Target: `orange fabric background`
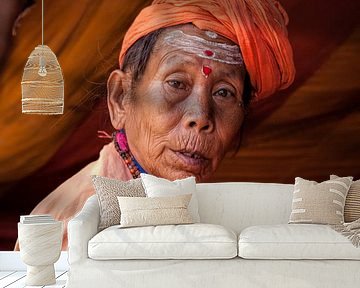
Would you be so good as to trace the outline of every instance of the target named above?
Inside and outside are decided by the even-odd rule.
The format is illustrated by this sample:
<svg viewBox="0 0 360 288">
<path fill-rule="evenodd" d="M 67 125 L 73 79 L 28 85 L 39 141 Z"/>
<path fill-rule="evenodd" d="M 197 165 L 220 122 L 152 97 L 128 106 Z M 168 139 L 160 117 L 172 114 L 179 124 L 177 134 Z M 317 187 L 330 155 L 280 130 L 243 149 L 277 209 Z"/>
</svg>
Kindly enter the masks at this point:
<svg viewBox="0 0 360 288">
<path fill-rule="evenodd" d="M 0 69 L 0 213 L 3 220 L 0 224 L 0 250 L 12 249 L 17 234 L 16 225 L 19 215 L 29 213 L 38 202 L 62 182 L 88 163 L 97 158 L 100 149 L 107 140 L 97 138 L 97 130 L 112 131 L 107 116 L 104 98 L 100 97 L 105 91 L 104 86 L 109 70 L 116 67 L 121 38 L 137 13 L 148 1 L 81 0 L 77 1 L 63 0 L 51 1 L 45 0 L 45 42 L 55 53 L 63 70 L 65 82 L 65 114 L 61 116 L 30 116 L 21 114 L 21 79 L 23 68 L 30 53 L 41 41 L 41 7 L 35 6 L 24 19 L 12 44 L 7 60 Z M 328 179 L 330 173 L 360 177 L 360 60 L 360 26 L 356 15 L 360 5 L 358 1 L 348 0 L 320 0 L 316 1 L 282 0 L 282 4 L 289 14 L 289 34 L 293 47 L 297 73 L 294 86 L 270 99 L 266 99 L 254 106 L 247 121 L 243 145 L 236 155 L 225 160 L 212 181 L 246 181 L 292 183 L 297 176 L 320 181 Z"/>
</svg>

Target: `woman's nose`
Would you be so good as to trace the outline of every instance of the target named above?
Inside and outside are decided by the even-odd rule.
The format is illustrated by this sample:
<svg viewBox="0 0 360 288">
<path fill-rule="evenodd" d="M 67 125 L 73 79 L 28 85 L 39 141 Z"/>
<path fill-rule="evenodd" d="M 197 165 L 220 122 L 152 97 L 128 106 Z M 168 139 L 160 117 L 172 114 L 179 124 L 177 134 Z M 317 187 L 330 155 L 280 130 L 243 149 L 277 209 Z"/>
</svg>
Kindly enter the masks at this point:
<svg viewBox="0 0 360 288">
<path fill-rule="evenodd" d="M 202 132 L 209 133 L 213 131 L 214 127 L 214 116 L 213 110 L 209 96 L 205 97 L 201 96 L 194 96 L 192 100 L 188 102 L 185 113 L 184 120 L 185 128 L 190 129 L 194 129 L 198 132 Z"/>
</svg>

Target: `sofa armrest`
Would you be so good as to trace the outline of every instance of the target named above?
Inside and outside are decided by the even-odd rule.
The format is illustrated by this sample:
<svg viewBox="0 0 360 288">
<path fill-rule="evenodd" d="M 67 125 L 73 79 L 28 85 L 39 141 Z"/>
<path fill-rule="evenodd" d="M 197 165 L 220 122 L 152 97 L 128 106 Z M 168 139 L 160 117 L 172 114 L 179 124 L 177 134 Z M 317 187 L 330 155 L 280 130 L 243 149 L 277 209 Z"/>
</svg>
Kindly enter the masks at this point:
<svg viewBox="0 0 360 288">
<path fill-rule="evenodd" d="M 97 197 L 94 195 L 87 199 L 82 209 L 73 219 L 69 221 L 68 226 L 68 257 L 69 265 L 80 260 L 88 258 L 88 241 L 98 232 L 99 216 L 100 210 Z"/>
</svg>

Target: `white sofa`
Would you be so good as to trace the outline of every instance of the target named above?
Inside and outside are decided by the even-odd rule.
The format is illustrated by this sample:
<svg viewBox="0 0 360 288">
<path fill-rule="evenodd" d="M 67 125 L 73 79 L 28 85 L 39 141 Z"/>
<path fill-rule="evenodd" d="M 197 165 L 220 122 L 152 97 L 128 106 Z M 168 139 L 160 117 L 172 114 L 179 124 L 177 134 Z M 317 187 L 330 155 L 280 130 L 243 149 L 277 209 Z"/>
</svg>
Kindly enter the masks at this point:
<svg viewBox="0 0 360 288">
<path fill-rule="evenodd" d="M 117 233 L 125 232 L 116 225 L 102 231 L 98 231 L 99 215 L 99 206 L 96 196 L 90 197 L 81 211 L 69 224 L 69 262 L 70 266 L 66 288 L 92 287 L 151 288 L 172 288 L 187 287 L 194 288 L 245 287 L 304 288 L 308 287 L 341 288 L 360 287 L 360 248 L 355 248 L 346 238 L 324 225 L 298 224 L 287 224 L 291 209 L 293 185 L 285 184 L 255 183 L 211 183 L 197 185 L 197 194 L 201 223 L 215 224 L 220 226 L 208 225 L 221 232 L 213 234 L 214 239 L 225 242 L 210 248 L 206 244 L 212 236 L 206 234 L 192 250 L 183 249 L 180 243 L 175 243 L 174 255 L 168 257 L 173 258 L 186 252 L 187 259 L 146 259 L 146 255 L 160 250 L 161 245 L 144 246 L 140 237 L 136 239 L 117 238 Z M 199 224 L 190 224 L 189 228 L 204 227 Z M 211 259 L 223 254 L 225 259 Z M 157 255 L 147 258 L 167 258 Z M 194 259 L 190 259 L 189 253 L 194 253 Z M 176 238 L 172 232 L 169 239 Z M 151 230 L 154 236 L 158 230 Z M 207 253 L 211 257 L 206 257 L 202 253 Z M 172 231 L 177 231 L 173 224 Z M 198 256 L 196 251 L 203 251 Z M 166 254 L 170 251 L 159 251 Z M 139 256 L 136 251 L 142 251 Z"/>
</svg>

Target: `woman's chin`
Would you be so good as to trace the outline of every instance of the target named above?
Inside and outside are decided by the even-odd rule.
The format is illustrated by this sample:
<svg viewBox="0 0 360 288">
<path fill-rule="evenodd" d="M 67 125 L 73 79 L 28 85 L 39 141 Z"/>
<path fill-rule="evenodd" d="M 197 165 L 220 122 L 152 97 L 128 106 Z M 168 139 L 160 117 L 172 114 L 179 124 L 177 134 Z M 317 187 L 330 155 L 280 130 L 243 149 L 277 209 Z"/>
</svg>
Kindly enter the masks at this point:
<svg viewBox="0 0 360 288">
<path fill-rule="evenodd" d="M 193 173 L 184 171 L 168 171 L 164 173 L 160 173 L 163 175 L 158 175 L 158 177 L 164 178 L 172 181 L 180 179 L 182 179 L 194 176 L 196 178 L 196 182 L 202 182 L 207 181 L 205 180 L 211 177 L 204 177 L 201 175 L 197 175 Z"/>
<path fill-rule="evenodd" d="M 211 160 L 203 157 L 194 157 L 185 153 L 177 152 L 168 149 L 168 153 L 164 153 L 163 156 L 167 156 L 162 158 L 163 161 L 159 161 L 152 171 L 148 171 L 158 177 L 165 178 L 172 181 L 189 177 L 194 176 L 197 182 L 204 182 L 210 179 L 213 174 L 212 164 Z"/>
<path fill-rule="evenodd" d="M 194 176 L 196 178 L 196 182 L 205 182 L 211 178 L 212 174 L 206 173 L 195 173 L 191 171 L 186 171 L 172 167 L 170 168 L 158 171 L 158 173 L 154 173 L 155 176 L 167 179 L 172 181 L 185 178 Z"/>
<path fill-rule="evenodd" d="M 204 156 L 201 154 L 197 155 L 194 153 L 185 152 L 181 151 L 175 151 L 171 149 L 167 149 L 162 153 L 161 157 L 157 157 L 155 161 L 151 161 L 152 165 L 144 167 L 147 172 L 155 176 L 167 179 L 173 181 L 178 179 L 182 179 L 193 176 L 196 178 L 196 182 L 205 182 L 210 180 L 215 171 L 214 167 L 217 166 L 213 159 L 208 156 Z"/>
</svg>

